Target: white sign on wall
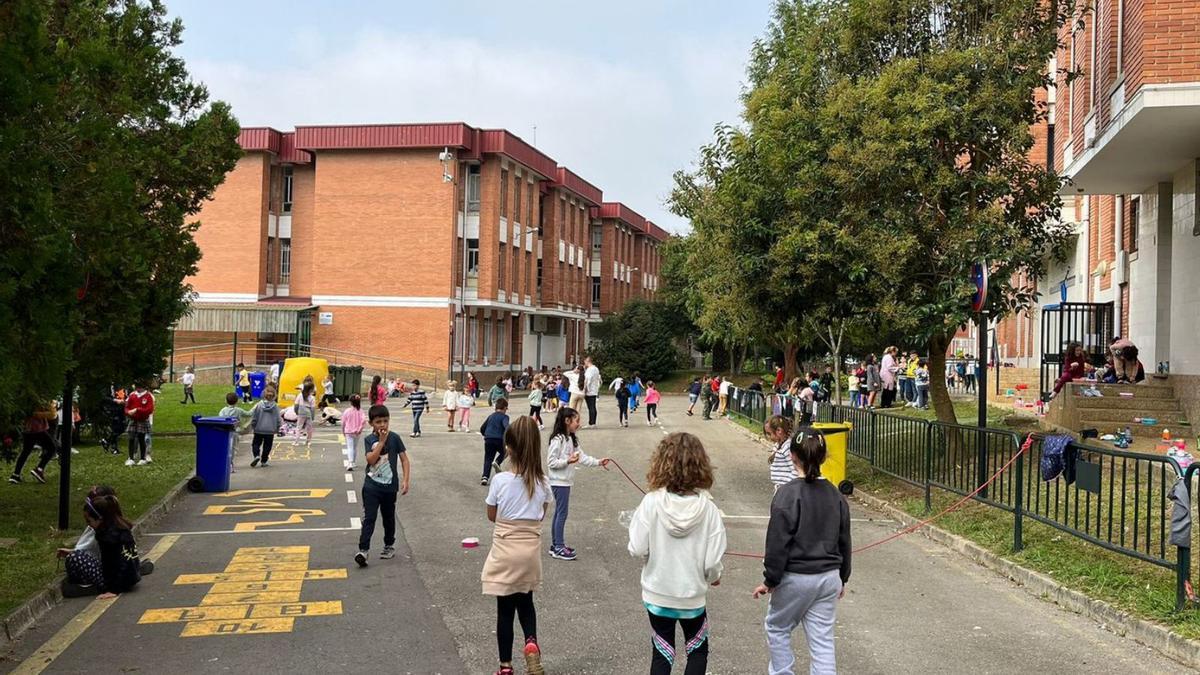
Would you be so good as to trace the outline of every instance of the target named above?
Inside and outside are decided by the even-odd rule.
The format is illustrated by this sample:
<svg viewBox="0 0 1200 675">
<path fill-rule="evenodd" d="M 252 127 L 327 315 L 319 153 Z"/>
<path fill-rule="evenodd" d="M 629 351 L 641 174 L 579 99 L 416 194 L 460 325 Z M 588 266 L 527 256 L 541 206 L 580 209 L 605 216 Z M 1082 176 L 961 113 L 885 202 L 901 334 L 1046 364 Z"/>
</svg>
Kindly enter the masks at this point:
<svg viewBox="0 0 1200 675">
<path fill-rule="evenodd" d="M 333 312 L 319 312 L 319 325 L 333 325 Z"/>
</svg>

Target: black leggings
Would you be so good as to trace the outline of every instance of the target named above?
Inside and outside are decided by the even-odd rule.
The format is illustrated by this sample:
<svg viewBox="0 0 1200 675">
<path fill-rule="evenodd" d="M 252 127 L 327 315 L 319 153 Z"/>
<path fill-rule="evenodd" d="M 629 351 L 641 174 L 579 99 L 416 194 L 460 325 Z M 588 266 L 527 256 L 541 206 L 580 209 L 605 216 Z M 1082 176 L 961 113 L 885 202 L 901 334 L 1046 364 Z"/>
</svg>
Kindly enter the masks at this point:
<svg viewBox="0 0 1200 675">
<path fill-rule="evenodd" d="M 135 459 L 140 449 L 140 459 L 146 459 L 148 450 L 147 443 L 147 436 L 145 432 L 130 432 L 129 437 L 128 456 L 130 460 Z"/>
<path fill-rule="evenodd" d="M 540 414 L 543 407 L 540 406 L 531 406 L 529 416 L 537 421 L 540 426 L 543 422 Z"/>
<path fill-rule="evenodd" d="M 619 424 L 627 423 L 628 419 L 628 414 L 629 410 L 627 401 L 626 403 L 618 402 L 619 416 Z"/>
<path fill-rule="evenodd" d="M 649 620 L 653 631 L 652 640 L 652 657 L 650 675 L 669 675 L 676 657 L 675 646 L 675 626 L 678 621 L 683 630 L 687 660 L 684 675 L 705 675 L 707 668 L 707 658 L 709 650 L 709 626 L 706 612 L 697 617 L 689 619 L 676 619 L 661 617 L 648 612 Z"/>
<path fill-rule="evenodd" d="M 648 422 L 653 422 L 657 415 L 657 403 L 647 403 L 646 406 L 646 414 Z"/>
<path fill-rule="evenodd" d="M 13 476 L 19 476 L 24 466 L 35 446 L 40 446 L 41 453 L 37 468 L 43 471 L 57 453 L 57 443 L 47 430 L 40 432 L 23 432 L 22 437 L 23 447 L 14 466 Z"/>
<path fill-rule="evenodd" d="M 503 464 L 505 457 L 505 447 L 502 439 L 485 439 L 485 446 L 484 447 L 485 453 L 482 477 L 490 479 L 493 467 L 493 459 L 498 464 Z"/>
<path fill-rule="evenodd" d="M 514 614 L 519 618 L 526 642 L 536 639 L 536 612 L 533 601 L 533 592 L 526 592 L 497 597 L 497 621 L 496 630 L 500 663 L 512 663 Z"/>
</svg>

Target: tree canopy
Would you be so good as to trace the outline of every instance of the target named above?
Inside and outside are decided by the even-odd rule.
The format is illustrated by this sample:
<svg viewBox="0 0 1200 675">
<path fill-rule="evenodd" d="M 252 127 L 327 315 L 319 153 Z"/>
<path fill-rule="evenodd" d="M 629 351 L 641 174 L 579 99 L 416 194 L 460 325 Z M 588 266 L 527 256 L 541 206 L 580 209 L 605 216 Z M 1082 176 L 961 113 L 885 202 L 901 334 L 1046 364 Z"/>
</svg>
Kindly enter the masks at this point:
<svg viewBox="0 0 1200 675">
<path fill-rule="evenodd" d="M 627 377 L 637 372 L 645 380 L 661 380 L 682 366 L 684 355 L 675 343 L 680 334 L 678 321 L 673 319 L 665 303 L 634 299 L 626 304 L 621 310 L 607 317 L 592 329 L 593 342 L 588 351 L 607 380 L 618 376 Z"/>
<path fill-rule="evenodd" d="M 0 251 L 0 414 L 7 422 L 26 414 L 35 402 L 57 396 L 71 372 L 84 391 L 160 374 L 170 345 L 170 326 L 186 311 L 189 289 L 185 283 L 201 255 L 192 237 L 197 224 L 189 221 L 239 158 L 238 126 L 226 104 L 208 102 L 207 89 L 191 80 L 183 62 L 172 50 L 181 43 L 182 24 L 168 18 L 162 1 L 74 0 L 13 0 L 0 5 L 0 225 L 5 245 Z"/>
</svg>

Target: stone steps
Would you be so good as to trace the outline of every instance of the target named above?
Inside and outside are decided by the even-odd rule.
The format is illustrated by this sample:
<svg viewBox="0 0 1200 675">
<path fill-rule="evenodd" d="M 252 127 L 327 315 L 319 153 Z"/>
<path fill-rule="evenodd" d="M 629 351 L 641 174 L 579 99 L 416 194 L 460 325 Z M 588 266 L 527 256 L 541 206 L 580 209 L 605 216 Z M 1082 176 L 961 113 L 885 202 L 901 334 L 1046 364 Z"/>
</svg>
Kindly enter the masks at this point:
<svg viewBox="0 0 1200 675">
<path fill-rule="evenodd" d="M 1133 399 L 1175 399 L 1174 389 L 1171 385 L 1143 383 L 1134 385 L 1096 384 L 1085 382 L 1073 382 L 1068 384 L 1065 391 L 1076 395 L 1079 390 L 1093 386 L 1103 394 L 1103 398 L 1126 398 L 1119 395 L 1123 393 L 1133 394 Z"/>
<path fill-rule="evenodd" d="M 1084 397 L 1075 395 L 1073 403 L 1081 411 L 1099 409 L 1129 411 L 1136 413 L 1144 412 L 1148 415 L 1132 414 L 1131 417 L 1154 416 L 1154 412 L 1171 412 L 1180 410 L 1180 406 L 1175 399 L 1151 398 L 1127 398 L 1106 396 L 1102 397 Z"/>
<path fill-rule="evenodd" d="M 1170 411 L 1141 412 L 1132 410 L 1092 409 L 1081 409 L 1080 414 L 1081 423 L 1094 425 L 1101 424 L 1110 426 L 1118 424 L 1125 425 L 1141 424 L 1132 421 L 1136 418 L 1148 417 L 1156 419 L 1159 424 L 1170 426 L 1190 421 L 1183 412 L 1176 410 Z"/>
</svg>

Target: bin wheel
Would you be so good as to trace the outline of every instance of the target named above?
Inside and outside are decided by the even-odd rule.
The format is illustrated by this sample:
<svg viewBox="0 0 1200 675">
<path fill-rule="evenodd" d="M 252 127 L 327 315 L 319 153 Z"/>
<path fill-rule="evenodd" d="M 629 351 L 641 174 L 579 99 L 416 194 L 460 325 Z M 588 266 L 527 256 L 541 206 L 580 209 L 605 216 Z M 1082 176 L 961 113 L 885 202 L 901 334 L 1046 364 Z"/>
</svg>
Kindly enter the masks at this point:
<svg viewBox="0 0 1200 675">
<path fill-rule="evenodd" d="M 204 480 L 199 476 L 194 476 L 188 480 L 187 487 L 190 492 L 202 492 L 204 489 Z"/>
<path fill-rule="evenodd" d="M 838 486 L 839 491 L 843 494 L 848 496 L 852 494 L 854 490 L 854 486 L 853 482 L 847 479 L 842 481 Z"/>
</svg>

